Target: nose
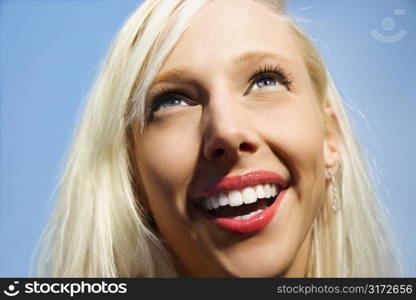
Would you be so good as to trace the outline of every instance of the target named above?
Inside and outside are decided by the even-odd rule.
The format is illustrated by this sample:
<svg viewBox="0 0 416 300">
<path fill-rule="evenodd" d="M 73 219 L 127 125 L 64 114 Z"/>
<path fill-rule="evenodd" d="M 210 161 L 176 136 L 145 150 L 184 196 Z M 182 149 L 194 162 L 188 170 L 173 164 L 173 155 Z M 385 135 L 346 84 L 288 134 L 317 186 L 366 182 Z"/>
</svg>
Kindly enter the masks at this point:
<svg viewBox="0 0 416 300">
<path fill-rule="evenodd" d="M 255 131 L 250 121 L 249 113 L 243 105 L 235 101 L 230 101 L 224 98 L 220 99 L 212 99 L 207 106 L 204 113 L 203 124 L 203 155 L 208 161 L 224 163 L 236 161 L 242 156 L 255 153 L 259 148 L 259 141 Z"/>
</svg>

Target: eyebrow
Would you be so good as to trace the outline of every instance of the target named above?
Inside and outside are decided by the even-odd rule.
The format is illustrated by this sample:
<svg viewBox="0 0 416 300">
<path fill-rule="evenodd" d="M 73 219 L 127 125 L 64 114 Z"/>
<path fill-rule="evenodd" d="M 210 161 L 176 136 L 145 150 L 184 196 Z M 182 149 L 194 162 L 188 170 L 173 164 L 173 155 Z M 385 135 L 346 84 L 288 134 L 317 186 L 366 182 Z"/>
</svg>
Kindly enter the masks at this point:
<svg viewBox="0 0 416 300">
<path fill-rule="evenodd" d="M 276 53 L 266 51 L 258 50 L 250 50 L 252 51 L 247 51 L 242 54 L 234 59 L 233 62 L 236 65 L 245 64 L 251 61 L 255 60 L 259 60 L 267 58 L 276 58 L 285 60 L 289 60 L 289 59 L 283 56 L 275 54 Z"/>
<path fill-rule="evenodd" d="M 239 65 L 246 64 L 252 61 L 264 59 L 269 58 L 277 59 L 281 61 L 293 61 L 285 56 L 276 54 L 272 52 L 265 51 L 259 50 L 250 50 L 252 51 L 247 51 L 240 55 L 234 58 L 232 61 L 234 65 Z M 153 86 L 165 81 L 184 81 L 189 77 L 184 74 L 189 73 L 189 69 L 184 67 L 179 67 L 168 71 L 156 77 L 152 85 Z"/>
<path fill-rule="evenodd" d="M 182 68 L 176 68 L 164 73 L 161 75 L 157 76 L 153 83 L 152 82 L 152 86 L 156 85 L 161 82 L 168 81 L 183 81 L 185 78 L 184 74 L 188 72 L 188 69 L 186 68 L 180 67 Z"/>
</svg>

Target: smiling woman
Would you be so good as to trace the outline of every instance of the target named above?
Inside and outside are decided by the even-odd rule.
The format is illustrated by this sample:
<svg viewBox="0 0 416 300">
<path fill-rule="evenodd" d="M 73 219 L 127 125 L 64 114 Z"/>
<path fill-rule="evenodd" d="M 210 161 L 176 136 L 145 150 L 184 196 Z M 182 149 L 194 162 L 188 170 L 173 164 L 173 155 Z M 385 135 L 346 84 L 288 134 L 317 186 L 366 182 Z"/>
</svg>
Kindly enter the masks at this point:
<svg viewBox="0 0 416 300">
<path fill-rule="evenodd" d="M 38 276 L 104 277 L 321 277 L 394 276 L 400 274 L 400 260 L 389 230 L 387 221 L 368 176 L 341 100 L 314 46 L 298 26 L 284 14 L 284 1 L 222 0 L 148 0 L 143 3 L 122 28 L 93 89 L 76 137 L 60 189 L 60 198 L 52 218 L 44 233 L 38 258 Z"/>
</svg>

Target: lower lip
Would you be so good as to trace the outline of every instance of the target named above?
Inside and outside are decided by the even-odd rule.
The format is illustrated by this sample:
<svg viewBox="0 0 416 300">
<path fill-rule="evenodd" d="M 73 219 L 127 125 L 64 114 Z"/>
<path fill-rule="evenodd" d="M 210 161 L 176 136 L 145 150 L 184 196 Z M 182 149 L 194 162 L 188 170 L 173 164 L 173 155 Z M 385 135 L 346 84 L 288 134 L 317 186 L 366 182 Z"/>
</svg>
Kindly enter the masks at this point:
<svg viewBox="0 0 416 300">
<path fill-rule="evenodd" d="M 215 224 L 216 224 L 223 229 L 231 233 L 239 235 L 255 234 L 265 228 L 271 221 L 276 213 L 285 194 L 287 190 L 282 190 L 279 194 L 272 205 L 267 208 L 261 212 L 250 218 L 245 220 L 241 220 L 230 218 L 222 218 L 216 217 L 213 219 Z"/>
</svg>

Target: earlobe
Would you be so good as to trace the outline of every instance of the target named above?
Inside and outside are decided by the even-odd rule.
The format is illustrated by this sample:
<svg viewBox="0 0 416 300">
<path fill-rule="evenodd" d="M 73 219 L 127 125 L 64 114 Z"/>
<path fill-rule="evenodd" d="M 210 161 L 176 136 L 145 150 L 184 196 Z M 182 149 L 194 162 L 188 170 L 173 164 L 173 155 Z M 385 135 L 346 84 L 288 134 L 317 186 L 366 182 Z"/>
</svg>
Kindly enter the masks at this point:
<svg viewBox="0 0 416 300">
<path fill-rule="evenodd" d="M 333 173 L 331 174 L 335 174 L 338 172 L 339 166 L 339 160 L 338 149 L 336 145 L 331 141 L 325 140 L 324 143 L 324 154 L 325 170 L 329 170 Z M 326 178 L 330 180 L 330 176 L 329 172 L 326 172 Z"/>
<path fill-rule="evenodd" d="M 330 121 L 325 123 L 325 138 L 323 148 L 324 146 L 324 157 L 325 169 L 330 171 L 334 174 L 338 173 L 339 167 L 339 141 L 338 137 L 339 135 L 338 128 L 339 128 L 338 124 L 338 120 L 334 111 L 332 107 L 329 106 L 324 109 L 325 117 Z M 326 172 L 326 178 L 330 179 L 329 172 Z"/>
</svg>

